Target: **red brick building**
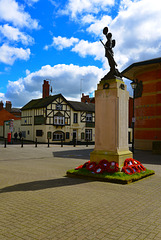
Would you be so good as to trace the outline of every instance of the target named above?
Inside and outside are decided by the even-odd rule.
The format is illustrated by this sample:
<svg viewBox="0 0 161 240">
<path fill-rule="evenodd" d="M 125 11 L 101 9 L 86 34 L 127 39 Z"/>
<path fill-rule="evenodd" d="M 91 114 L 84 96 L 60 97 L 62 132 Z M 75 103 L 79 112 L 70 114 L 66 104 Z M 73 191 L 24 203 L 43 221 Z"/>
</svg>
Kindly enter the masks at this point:
<svg viewBox="0 0 161 240">
<path fill-rule="evenodd" d="M 138 82 L 142 80 L 143 88 L 142 96 L 135 99 L 135 108 L 134 110 L 136 119 L 135 126 L 135 148 L 138 149 L 151 150 L 152 148 L 153 142 L 161 141 L 161 58 L 153 59 L 141 62 L 138 62 L 131 65 L 122 72 L 123 76 L 131 80 L 138 79 Z"/>
</svg>

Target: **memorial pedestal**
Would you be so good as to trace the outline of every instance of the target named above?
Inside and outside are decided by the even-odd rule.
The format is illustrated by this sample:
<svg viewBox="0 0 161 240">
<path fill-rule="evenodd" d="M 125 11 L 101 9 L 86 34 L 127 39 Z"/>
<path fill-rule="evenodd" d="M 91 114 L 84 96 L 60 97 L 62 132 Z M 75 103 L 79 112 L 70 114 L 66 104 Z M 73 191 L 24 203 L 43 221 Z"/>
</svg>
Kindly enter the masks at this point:
<svg viewBox="0 0 161 240">
<path fill-rule="evenodd" d="M 129 94 L 127 88 L 122 79 L 118 78 L 103 80 L 98 84 L 98 87 L 95 93 L 95 117 L 96 115 L 95 124 L 95 147 L 94 151 L 90 155 L 90 161 L 93 161 L 99 163 L 100 160 L 105 159 L 109 161 L 109 162 L 114 161 L 118 163 L 120 170 L 123 165 L 126 158 L 132 158 L 133 156 L 132 152 L 129 151 L 128 142 L 128 106 Z"/>
</svg>

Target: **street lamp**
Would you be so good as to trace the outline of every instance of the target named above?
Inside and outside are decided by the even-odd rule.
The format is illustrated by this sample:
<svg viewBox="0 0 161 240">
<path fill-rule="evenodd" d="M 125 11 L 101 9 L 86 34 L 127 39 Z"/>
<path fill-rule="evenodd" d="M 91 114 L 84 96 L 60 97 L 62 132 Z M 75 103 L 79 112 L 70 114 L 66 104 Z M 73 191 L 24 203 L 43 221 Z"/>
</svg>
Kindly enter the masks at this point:
<svg viewBox="0 0 161 240">
<path fill-rule="evenodd" d="M 133 110 L 132 125 L 132 151 L 134 155 L 134 128 L 135 122 L 134 107 L 135 93 L 135 89 L 136 89 L 138 84 L 138 80 L 136 80 L 138 79 L 134 80 L 130 83 L 133 90 Z"/>
</svg>

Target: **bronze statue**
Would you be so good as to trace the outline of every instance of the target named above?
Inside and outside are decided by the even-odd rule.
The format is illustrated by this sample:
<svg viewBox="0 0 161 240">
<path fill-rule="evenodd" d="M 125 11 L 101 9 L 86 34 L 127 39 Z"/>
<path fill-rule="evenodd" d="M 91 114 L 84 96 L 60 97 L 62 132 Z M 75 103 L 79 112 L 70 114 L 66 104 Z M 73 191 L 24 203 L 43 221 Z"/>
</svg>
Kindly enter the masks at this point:
<svg viewBox="0 0 161 240">
<path fill-rule="evenodd" d="M 103 80 L 104 79 L 110 79 L 116 77 L 116 76 L 121 78 L 121 76 L 120 72 L 116 68 L 117 64 L 114 59 L 114 54 L 112 48 L 114 48 L 116 43 L 115 40 L 112 40 L 112 33 L 108 33 L 108 27 L 105 27 L 103 30 L 103 34 L 106 36 L 107 40 L 108 41 L 104 44 L 101 39 L 100 42 L 104 45 L 105 51 L 105 57 L 107 57 L 110 68 L 110 70 L 107 74 L 107 75 L 103 76 L 105 77 L 101 79 Z"/>
</svg>

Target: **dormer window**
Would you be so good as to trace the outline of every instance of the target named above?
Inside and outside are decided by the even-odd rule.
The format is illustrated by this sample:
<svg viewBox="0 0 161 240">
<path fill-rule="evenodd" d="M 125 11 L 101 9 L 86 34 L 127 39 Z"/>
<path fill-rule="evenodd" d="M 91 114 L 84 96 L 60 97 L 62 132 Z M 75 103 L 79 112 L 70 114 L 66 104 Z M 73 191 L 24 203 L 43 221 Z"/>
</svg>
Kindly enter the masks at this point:
<svg viewBox="0 0 161 240">
<path fill-rule="evenodd" d="M 92 113 L 87 113 L 86 116 L 86 122 L 92 122 Z"/>
<path fill-rule="evenodd" d="M 56 110 L 61 111 L 63 107 L 62 108 L 62 104 L 58 103 L 56 106 Z"/>
</svg>

